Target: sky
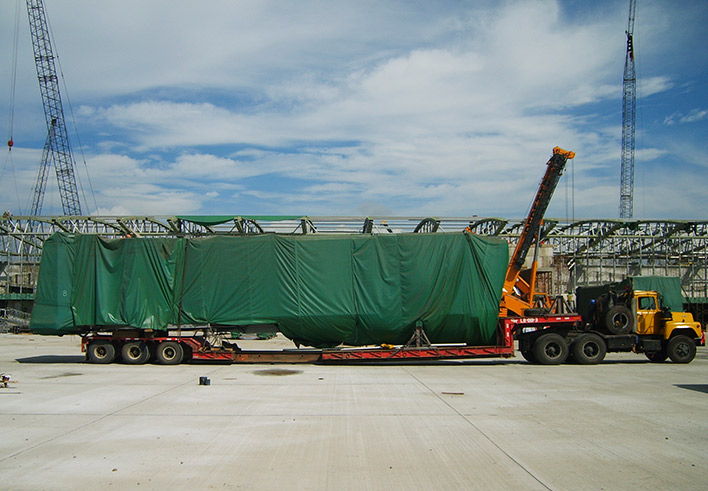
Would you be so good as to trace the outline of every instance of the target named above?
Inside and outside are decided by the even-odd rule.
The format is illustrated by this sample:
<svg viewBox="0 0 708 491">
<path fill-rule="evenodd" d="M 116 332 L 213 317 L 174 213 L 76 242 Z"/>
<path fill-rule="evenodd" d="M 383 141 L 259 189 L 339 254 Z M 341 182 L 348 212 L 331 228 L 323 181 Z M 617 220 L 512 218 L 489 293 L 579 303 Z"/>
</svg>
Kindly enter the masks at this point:
<svg viewBox="0 0 708 491">
<path fill-rule="evenodd" d="M 546 215 L 562 219 L 619 218 L 622 86 L 629 0 L 376 1 L 244 0 L 233 1 L 137 0 L 99 2 L 84 0 L 44 0 L 62 77 L 62 97 L 80 187 L 83 213 L 105 215 L 305 215 L 453 217 L 488 216 L 513 219 L 525 217 L 554 146 L 575 151 Z M 633 217 L 637 219 L 707 219 L 708 199 L 708 2 L 638 0 L 634 30 L 637 82 L 637 111 Z M 0 1 L 0 131 L 14 140 L 13 150 L 3 150 L 0 172 L 0 209 L 19 215 L 28 212 L 47 130 L 37 81 L 24 0 Z M 62 214 L 56 179 L 50 175 L 42 214 Z M 18 4 L 17 63 L 13 64 L 16 8 Z"/>
</svg>

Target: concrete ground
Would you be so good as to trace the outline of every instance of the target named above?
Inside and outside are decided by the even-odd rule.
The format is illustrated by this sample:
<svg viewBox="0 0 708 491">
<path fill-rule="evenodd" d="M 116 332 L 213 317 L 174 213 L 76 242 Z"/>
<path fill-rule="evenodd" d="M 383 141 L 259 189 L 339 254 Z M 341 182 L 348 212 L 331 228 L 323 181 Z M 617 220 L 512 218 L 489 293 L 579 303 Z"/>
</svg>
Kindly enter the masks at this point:
<svg viewBox="0 0 708 491">
<path fill-rule="evenodd" d="M 708 489 L 708 352 L 702 347 L 691 365 L 651 364 L 636 354 L 610 354 L 602 366 L 533 366 L 520 359 L 389 366 L 255 365 L 192 364 L 176 366 L 89 365 L 83 362 L 78 339 L 2 334 L 0 338 L 0 370 L 13 376 L 9 388 L 0 388 L 0 489 L 18 489 L 340 489 Z M 197 385 L 200 375 L 210 377 L 210 386 Z M 259 348 L 264 341 L 248 341 Z"/>
</svg>

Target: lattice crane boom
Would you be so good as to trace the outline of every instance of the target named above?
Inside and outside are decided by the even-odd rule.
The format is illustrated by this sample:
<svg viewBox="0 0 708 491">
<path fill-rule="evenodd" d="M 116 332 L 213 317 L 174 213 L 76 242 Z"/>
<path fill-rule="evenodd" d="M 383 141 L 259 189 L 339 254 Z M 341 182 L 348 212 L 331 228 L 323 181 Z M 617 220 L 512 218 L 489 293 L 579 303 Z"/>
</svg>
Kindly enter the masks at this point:
<svg viewBox="0 0 708 491">
<path fill-rule="evenodd" d="M 633 35 L 636 6 L 636 0 L 630 0 L 628 24 L 626 33 L 627 39 L 623 82 L 622 138 L 621 167 L 620 212 L 620 218 L 633 218 L 634 162 L 635 140 L 636 96 L 636 82 Z"/>
<path fill-rule="evenodd" d="M 64 215 L 82 215 L 75 173 L 75 162 L 70 145 L 59 88 L 59 84 L 45 11 L 42 0 L 26 0 L 27 8 L 35 62 L 48 131 L 34 193 L 32 215 L 40 215 L 46 186 L 48 166 L 54 165 Z"/>
</svg>

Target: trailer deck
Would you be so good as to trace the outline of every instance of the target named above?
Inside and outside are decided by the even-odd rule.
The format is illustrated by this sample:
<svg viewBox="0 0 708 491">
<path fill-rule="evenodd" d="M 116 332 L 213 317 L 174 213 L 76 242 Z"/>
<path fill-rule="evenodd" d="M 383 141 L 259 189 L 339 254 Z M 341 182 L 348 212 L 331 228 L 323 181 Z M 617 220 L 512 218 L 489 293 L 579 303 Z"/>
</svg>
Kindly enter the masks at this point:
<svg viewBox="0 0 708 491">
<path fill-rule="evenodd" d="M 514 356 L 514 336 L 516 332 L 526 332 L 555 327 L 573 328 L 579 325 L 580 319 L 578 315 L 516 318 L 504 318 L 499 320 L 496 345 L 476 346 L 461 344 L 432 344 L 421 327 L 416 328 L 408 343 L 396 346 L 383 344 L 375 347 L 344 347 L 316 349 L 243 350 L 235 343 L 224 341 L 221 346 L 212 345 L 205 336 L 188 335 L 178 336 L 143 336 L 119 337 L 109 334 L 88 334 L 82 338 L 82 351 L 88 354 L 91 347 L 101 343 L 109 343 L 115 353 L 123 353 L 123 361 L 132 364 L 144 364 L 154 357 L 156 352 L 166 345 L 177 346 L 186 354 L 175 358 L 159 359 L 162 364 L 177 364 L 183 361 L 193 361 L 235 363 L 335 363 L 378 361 L 429 360 L 456 359 Z M 126 345 L 139 347 L 138 350 L 149 351 L 151 356 L 126 357 Z"/>
</svg>

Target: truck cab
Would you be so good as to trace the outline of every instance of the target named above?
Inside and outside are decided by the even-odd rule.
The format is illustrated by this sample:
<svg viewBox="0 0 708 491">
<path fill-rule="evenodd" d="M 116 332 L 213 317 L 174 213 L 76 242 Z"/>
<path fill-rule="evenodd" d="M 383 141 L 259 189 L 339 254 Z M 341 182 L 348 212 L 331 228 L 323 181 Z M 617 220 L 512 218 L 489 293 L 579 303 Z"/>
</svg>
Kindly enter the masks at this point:
<svg viewBox="0 0 708 491">
<path fill-rule="evenodd" d="M 701 338 L 703 333 L 699 322 L 694 321 L 692 314 L 685 312 L 672 312 L 667 308 L 661 306 L 661 299 L 658 293 L 654 291 L 635 291 L 633 295 L 634 299 L 632 307 L 636 313 L 636 334 L 660 336 L 664 340 L 669 340 L 673 335 L 683 334 L 693 338 Z"/>
</svg>

